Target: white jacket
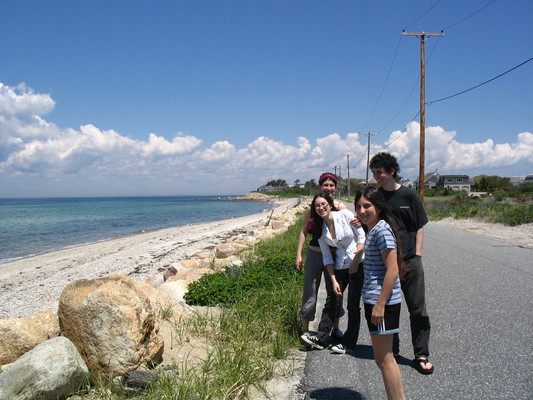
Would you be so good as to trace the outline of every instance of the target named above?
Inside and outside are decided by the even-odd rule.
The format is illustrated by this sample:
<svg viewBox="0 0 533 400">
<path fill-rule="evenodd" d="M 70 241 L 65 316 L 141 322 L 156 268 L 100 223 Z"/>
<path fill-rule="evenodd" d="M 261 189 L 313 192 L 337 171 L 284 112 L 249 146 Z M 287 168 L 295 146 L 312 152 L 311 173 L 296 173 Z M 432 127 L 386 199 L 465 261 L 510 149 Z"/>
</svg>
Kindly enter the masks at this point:
<svg viewBox="0 0 533 400">
<path fill-rule="evenodd" d="M 319 243 L 323 258 L 324 265 L 333 264 L 335 269 L 343 269 L 348 268 L 356 253 L 358 244 L 364 244 L 365 240 L 365 233 L 362 227 L 358 227 L 350 225 L 350 221 L 354 219 L 354 214 L 348 210 L 344 209 L 339 211 L 332 211 L 333 218 L 335 229 L 336 239 L 332 238 L 325 221 L 322 228 L 322 234 L 319 239 Z M 333 257 L 330 246 L 336 248 L 336 255 Z"/>
</svg>

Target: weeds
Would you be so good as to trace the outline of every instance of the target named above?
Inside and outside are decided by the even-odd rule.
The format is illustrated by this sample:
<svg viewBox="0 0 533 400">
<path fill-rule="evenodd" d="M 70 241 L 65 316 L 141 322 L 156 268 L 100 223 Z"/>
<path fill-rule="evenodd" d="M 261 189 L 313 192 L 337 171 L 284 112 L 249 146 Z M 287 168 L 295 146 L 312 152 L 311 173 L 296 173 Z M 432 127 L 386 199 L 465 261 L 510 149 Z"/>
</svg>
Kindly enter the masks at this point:
<svg viewBox="0 0 533 400">
<path fill-rule="evenodd" d="M 463 218 L 475 218 L 486 222 L 495 223 L 500 223 L 513 226 L 533 222 L 533 198 L 522 197 L 515 199 L 509 197 L 499 200 L 492 197 L 488 197 L 481 199 L 458 195 L 451 199 L 445 197 L 437 198 L 426 198 L 424 206 L 430 220 L 437 220 L 449 217 L 458 219 Z"/>
</svg>

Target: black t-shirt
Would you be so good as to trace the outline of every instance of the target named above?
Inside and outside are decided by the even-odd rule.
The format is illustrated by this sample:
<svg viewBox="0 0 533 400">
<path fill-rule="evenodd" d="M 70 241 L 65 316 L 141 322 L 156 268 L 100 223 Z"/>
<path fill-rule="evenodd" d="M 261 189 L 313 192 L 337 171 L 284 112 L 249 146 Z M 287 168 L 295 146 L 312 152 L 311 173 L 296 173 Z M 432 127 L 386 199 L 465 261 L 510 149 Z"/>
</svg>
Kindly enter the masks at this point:
<svg viewBox="0 0 533 400">
<path fill-rule="evenodd" d="M 428 221 L 425 211 L 421 203 L 414 190 L 402 186 L 394 191 L 388 191 L 380 188 L 386 200 L 390 213 L 394 216 L 398 226 L 398 234 L 402 247 L 403 256 L 405 260 L 412 259 L 416 254 L 416 232 L 424 226 Z"/>
</svg>

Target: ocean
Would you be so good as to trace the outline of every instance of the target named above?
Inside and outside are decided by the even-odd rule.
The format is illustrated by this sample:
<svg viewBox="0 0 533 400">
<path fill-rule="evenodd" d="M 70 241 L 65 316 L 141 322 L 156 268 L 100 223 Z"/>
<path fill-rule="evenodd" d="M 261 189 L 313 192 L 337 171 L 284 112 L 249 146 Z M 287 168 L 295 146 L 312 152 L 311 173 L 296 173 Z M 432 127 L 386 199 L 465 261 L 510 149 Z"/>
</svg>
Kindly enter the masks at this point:
<svg viewBox="0 0 533 400">
<path fill-rule="evenodd" d="M 243 201 L 231 201 L 228 197 L 198 196 L 175 196 L 173 197 L 124 197 L 102 198 L 57 198 L 35 199 L 0 199 L 0 264 L 21 258 L 83 244 L 159 229 L 193 224 L 250 215 L 270 209 L 272 205 L 265 202 Z"/>
</svg>

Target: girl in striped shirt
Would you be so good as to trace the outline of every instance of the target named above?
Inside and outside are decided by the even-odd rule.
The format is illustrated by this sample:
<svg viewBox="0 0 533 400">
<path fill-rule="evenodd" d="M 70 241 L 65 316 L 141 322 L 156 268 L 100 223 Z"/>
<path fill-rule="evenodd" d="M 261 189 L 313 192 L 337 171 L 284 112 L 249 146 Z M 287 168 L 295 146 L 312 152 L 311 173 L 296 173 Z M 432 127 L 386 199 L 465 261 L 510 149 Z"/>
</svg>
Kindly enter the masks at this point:
<svg viewBox="0 0 533 400">
<path fill-rule="evenodd" d="M 367 233 L 364 250 L 364 281 L 362 295 L 365 308 L 365 315 L 371 338 L 375 361 L 381 371 L 388 399 L 405 399 L 400 370 L 392 352 L 393 334 L 399 332 L 399 317 L 402 298 L 399 277 L 402 261 L 397 244 L 394 228 L 395 224 L 392 216 L 388 211 L 385 199 L 376 187 L 367 186 L 356 195 L 354 203 L 356 212 L 360 220 L 367 228 Z"/>
</svg>

